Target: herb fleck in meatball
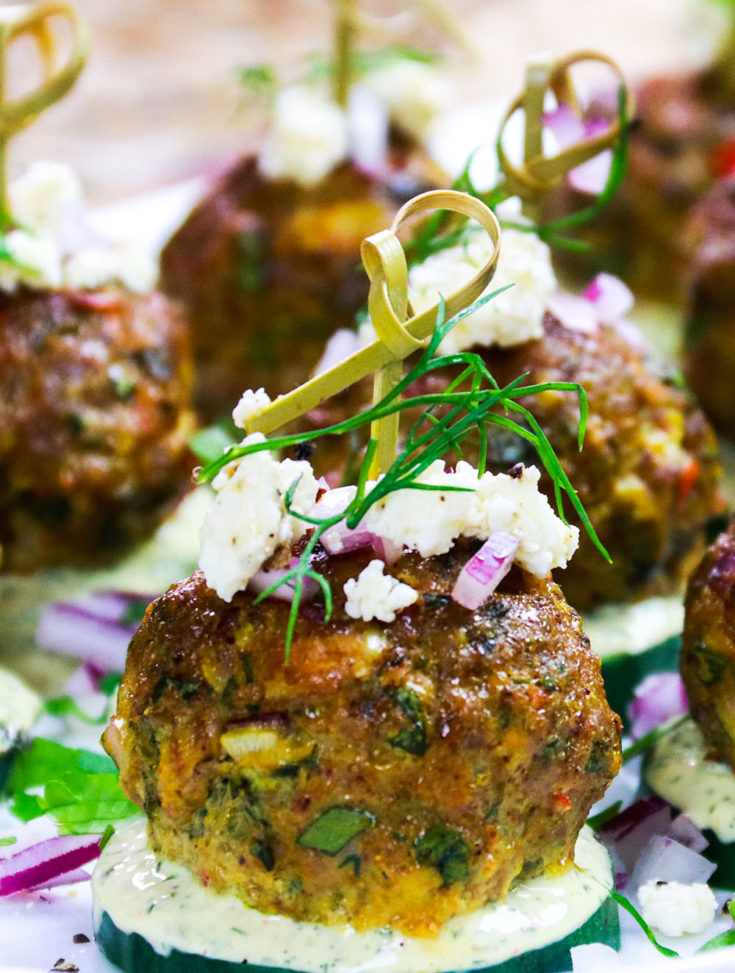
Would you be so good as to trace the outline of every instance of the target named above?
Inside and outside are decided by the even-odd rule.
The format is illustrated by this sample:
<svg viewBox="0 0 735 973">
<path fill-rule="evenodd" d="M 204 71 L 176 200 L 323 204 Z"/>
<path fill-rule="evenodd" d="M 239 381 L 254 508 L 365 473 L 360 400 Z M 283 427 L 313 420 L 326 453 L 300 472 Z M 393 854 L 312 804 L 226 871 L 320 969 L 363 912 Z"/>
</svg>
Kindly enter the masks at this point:
<svg viewBox="0 0 735 973">
<path fill-rule="evenodd" d="M 22 573 L 58 564 L 95 564 L 108 562 L 152 531 L 185 487 L 192 467 L 186 441 L 193 425 L 188 406 L 192 376 L 189 338 L 186 324 L 168 299 L 155 293 L 139 297 L 116 287 L 97 292 L 22 290 L 14 294 L 0 294 L 0 522 L 3 569 Z"/>
<path fill-rule="evenodd" d="M 735 523 L 731 523 L 729 529 L 720 535 L 707 551 L 688 584 L 681 658 L 681 671 L 688 695 L 692 716 L 699 725 L 714 757 L 727 762 L 735 769 Z"/>
<path fill-rule="evenodd" d="M 227 414 L 244 388 L 264 386 L 272 398 L 304 381 L 322 353 L 324 342 L 338 327 L 348 325 L 367 297 L 368 281 L 358 257 L 363 238 L 388 226 L 399 206 L 417 192 L 443 183 L 441 171 L 414 147 L 400 143 L 391 154 L 391 177 L 384 183 L 360 171 L 351 163 L 342 163 L 313 188 L 305 188 L 288 179 L 269 180 L 259 172 L 257 158 L 250 156 L 237 163 L 196 208 L 166 246 L 161 257 L 163 290 L 182 301 L 193 328 L 197 374 L 196 405 L 205 417 L 214 418 Z"/>
<path fill-rule="evenodd" d="M 186 863 L 206 886 L 236 894 L 250 906 L 304 920 L 379 928 L 389 924 L 412 934 L 431 934 L 448 918 L 501 897 L 514 879 L 570 864 L 577 832 L 619 767 L 619 722 L 606 703 L 599 667 L 577 617 L 553 582 L 514 569 L 480 610 L 468 612 L 449 597 L 460 567 L 479 545 L 461 540 L 449 554 L 423 560 L 405 553 L 390 572 L 420 592 L 420 599 L 390 624 L 356 621 L 346 615 L 342 584 L 367 566 L 368 553 L 324 558 L 317 568 L 331 583 L 335 603 L 333 619 L 326 624 L 319 602 L 302 605 L 289 662 L 283 656 L 288 605 L 271 599 L 254 605 L 252 593 L 240 592 L 227 604 L 206 587 L 201 573 L 174 586 L 152 606 L 131 645 L 117 710 L 104 741 L 120 767 L 122 785 L 148 814 L 153 845 L 159 854 Z"/>
</svg>

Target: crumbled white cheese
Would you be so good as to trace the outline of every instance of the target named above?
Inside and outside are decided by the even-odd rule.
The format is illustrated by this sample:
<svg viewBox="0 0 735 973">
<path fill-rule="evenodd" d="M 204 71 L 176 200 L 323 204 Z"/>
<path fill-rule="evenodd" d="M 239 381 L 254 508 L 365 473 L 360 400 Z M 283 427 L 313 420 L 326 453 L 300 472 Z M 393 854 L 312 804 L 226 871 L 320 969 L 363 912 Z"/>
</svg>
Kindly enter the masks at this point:
<svg viewBox="0 0 735 973">
<path fill-rule="evenodd" d="M 262 387 L 254 391 L 249 388 L 243 393 L 237 405 L 232 412 L 232 418 L 235 425 L 246 430 L 247 422 L 260 414 L 271 402 L 270 398 Z"/>
<path fill-rule="evenodd" d="M 424 144 L 430 136 L 433 123 L 440 114 L 449 108 L 451 101 L 451 88 L 445 77 L 431 65 L 406 59 L 400 59 L 392 63 L 381 65 L 379 69 L 369 72 L 364 80 L 365 86 L 375 94 L 384 106 L 392 122 Z"/>
<path fill-rule="evenodd" d="M 513 285 L 455 325 L 439 347 L 440 354 L 451 354 L 476 345 L 506 347 L 541 337 L 543 333 L 543 320 L 547 299 L 557 286 L 552 267 L 549 248 L 535 234 L 509 229 L 504 231 L 496 273 L 485 293 L 490 293 L 509 284 Z M 491 243 L 486 233 L 478 228 L 466 243 L 438 252 L 412 268 L 409 275 L 410 296 L 415 312 L 420 313 L 438 302 L 439 294 L 447 297 L 470 280 L 486 261 L 490 253 Z"/>
<path fill-rule="evenodd" d="M 133 293 L 144 293 L 152 289 L 155 284 L 157 274 L 154 260 L 134 246 L 124 245 L 86 248 L 70 256 L 64 266 L 64 283 L 70 288 L 95 290 L 100 288 L 111 281 L 117 280 Z"/>
<path fill-rule="evenodd" d="M 81 186 L 72 169 L 66 165 L 39 161 L 9 185 L 10 212 L 20 227 L 6 235 L 4 242 L 13 262 L 0 262 L 0 289 L 12 293 L 20 284 L 39 289 L 68 287 L 75 289 L 97 289 L 116 280 L 133 293 L 145 293 L 154 286 L 157 274 L 156 262 L 151 255 L 130 244 L 108 244 L 104 241 L 81 249 L 74 253 L 67 252 L 68 222 L 73 217 L 78 235 L 89 237 L 95 236 L 83 223 Z"/>
<path fill-rule="evenodd" d="M 271 128 L 259 156 L 259 166 L 264 175 L 272 179 L 281 178 L 291 179 L 305 186 L 314 185 L 324 178 L 334 166 L 345 158 L 348 150 L 348 127 L 345 112 L 334 102 L 329 100 L 316 89 L 304 86 L 283 89 L 276 97 Z"/>
<path fill-rule="evenodd" d="M 32 287 L 59 287 L 62 282 L 62 272 L 61 257 L 55 243 L 51 238 L 34 236 L 23 230 L 13 230 L 5 236 L 4 244 L 14 263 L 0 262 L 0 288 L 11 293 L 20 283 Z"/>
<path fill-rule="evenodd" d="M 397 612 L 416 602 L 419 596 L 418 592 L 410 586 L 389 575 L 384 574 L 384 562 L 375 558 L 362 570 L 357 579 L 351 578 L 345 583 L 343 589 L 346 597 L 345 610 L 350 617 L 369 621 L 374 618 L 386 622 L 394 622 Z"/>
<path fill-rule="evenodd" d="M 75 173 L 68 165 L 49 161 L 38 161 L 31 165 L 26 172 L 11 182 L 8 189 L 10 208 L 15 219 L 21 227 L 34 234 L 53 236 L 58 232 L 68 209 L 82 200 L 82 187 Z"/>
<path fill-rule="evenodd" d="M 420 482 L 441 486 L 461 487 L 471 492 L 413 490 L 405 489 L 390 493 L 383 500 L 369 508 L 362 522 L 367 530 L 397 544 L 409 547 L 425 557 L 446 553 L 460 535 L 486 540 L 496 531 L 507 531 L 520 541 L 515 559 L 523 568 L 539 576 L 545 576 L 552 568 L 565 566 L 577 548 L 579 532 L 576 527 L 565 524 L 553 511 L 546 497 L 538 490 L 539 472 L 534 466 L 525 468 L 520 477 L 486 472 L 479 478 L 477 471 L 467 463 L 461 461 L 454 472 L 447 472 L 442 461 L 437 459 L 419 478 Z"/>
<path fill-rule="evenodd" d="M 677 937 L 687 934 L 701 933 L 709 927 L 713 920 L 717 907 L 717 900 L 708 885 L 702 883 L 658 882 L 651 880 L 638 888 L 638 897 L 642 916 L 649 926 L 668 936 Z"/>
<path fill-rule="evenodd" d="M 313 506 L 319 489 L 311 467 L 307 461 L 278 460 L 269 450 L 250 454 L 225 466 L 213 481 L 216 498 L 205 519 L 200 533 L 201 541 L 200 565 L 208 585 L 224 600 L 230 600 L 237 591 L 242 590 L 267 559 L 281 546 L 293 544 L 307 530 L 307 524 L 287 512 L 284 499 L 289 488 L 298 479 L 292 506 L 299 513 L 306 514 Z M 258 432 L 243 439 L 243 446 L 264 441 L 265 437 Z"/>
</svg>

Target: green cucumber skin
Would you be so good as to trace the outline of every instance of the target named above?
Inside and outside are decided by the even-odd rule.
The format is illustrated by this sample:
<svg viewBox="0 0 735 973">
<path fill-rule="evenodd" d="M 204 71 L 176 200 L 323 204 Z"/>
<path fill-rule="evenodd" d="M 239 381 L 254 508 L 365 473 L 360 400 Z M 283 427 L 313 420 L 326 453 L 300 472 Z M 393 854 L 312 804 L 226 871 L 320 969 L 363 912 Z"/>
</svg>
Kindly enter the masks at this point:
<svg viewBox="0 0 735 973">
<path fill-rule="evenodd" d="M 0 755 L 0 794 L 3 794 L 17 749 L 14 746 L 13 748 Z"/>
<path fill-rule="evenodd" d="M 712 830 L 707 829 L 702 832 L 710 844 L 701 854 L 718 866 L 709 883 L 718 888 L 729 890 L 735 889 L 735 842 L 722 842 Z"/>
<path fill-rule="evenodd" d="M 624 730 L 630 729 L 627 717 L 627 708 L 633 698 L 633 689 L 648 675 L 659 672 L 678 671 L 681 642 L 681 636 L 674 636 L 636 655 L 619 654 L 602 660 L 602 671 L 608 702 L 611 708 L 622 717 Z"/>
<path fill-rule="evenodd" d="M 116 926 L 108 914 L 104 913 L 96 933 L 96 941 L 107 958 L 126 973 L 237 973 L 241 973 L 245 964 L 250 973 L 300 973 L 296 970 L 260 966 L 244 962 L 236 963 L 204 957 L 173 950 L 166 956 L 157 953 L 143 937 L 136 933 L 124 933 Z M 620 946 L 620 931 L 617 905 L 612 898 L 607 898 L 596 912 L 576 930 L 562 940 L 529 952 L 490 967 L 474 967 L 470 973 L 561 973 L 571 968 L 570 948 L 589 943 L 603 943 L 617 950 Z"/>
</svg>

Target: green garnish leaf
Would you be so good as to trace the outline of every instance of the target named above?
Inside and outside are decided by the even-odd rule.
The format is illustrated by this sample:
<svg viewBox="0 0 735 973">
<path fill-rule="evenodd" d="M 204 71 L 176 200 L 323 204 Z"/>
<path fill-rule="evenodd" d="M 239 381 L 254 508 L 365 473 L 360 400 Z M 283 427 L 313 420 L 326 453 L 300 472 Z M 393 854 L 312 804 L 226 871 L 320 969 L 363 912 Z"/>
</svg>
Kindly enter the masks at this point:
<svg viewBox="0 0 735 973">
<path fill-rule="evenodd" d="M 662 945 L 658 942 L 652 930 L 632 904 L 626 897 L 615 891 L 611 891 L 610 895 L 618 904 L 622 908 L 630 914 L 637 923 L 644 934 L 656 949 L 664 956 L 675 958 L 679 956 L 677 952 Z"/>
<path fill-rule="evenodd" d="M 200 462 L 210 464 L 220 459 L 224 451 L 228 449 L 237 435 L 237 428 L 230 422 L 222 421 L 197 432 L 189 439 L 188 446 Z"/>
<path fill-rule="evenodd" d="M 117 693 L 123 674 L 115 672 L 111 672 L 98 679 L 98 688 L 105 696 L 110 697 Z"/>
<path fill-rule="evenodd" d="M 337 854 L 351 840 L 374 823 L 374 816 L 364 811 L 341 807 L 332 807 L 308 826 L 306 830 L 297 838 L 297 844 L 332 856 Z"/>
<path fill-rule="evenodd" d="M 624 764 L 639 755 L 653 748 L 660 739 L 678 727 L 688 718 L 688 713 L 657 727 L 656 727 L 641 737 L 622 752 L 622 760 Z"/>
<path fill-rule="evenodd" d="M 620 811 L 622 807 L 622 801 L 618 800 L 607 808 L 595 815 L 588 817 L 586 823 L 593 831 L 597 831 L 605 824 L 616 816 Z"/>
<path fill-rule="evenodd" d="M 398 687 L 389 691 L 403 711 L 412 723 L 411 727 L 400 731 L 388 739 L 390 745 L 417 756 L 423 756 L 427 748 L 426 728 L 424 712 L 420 697 L 414 690 L 406 687 Z"/>
<path fill-rule="evenodd" d="M 4 847 L 14 845 L 17 841 L 17 837 L 13 836 L 6 837 L 0 838 L 0 847 Z"/>
<path fill-rule="evenodd" d="M 444 887 L 466 878 L 469 872 L 468 864 L 470 848 L 460 833 L 442 825 L 435 825 L 416 839 L 414 845 L 419 864 L 435 868 L 441 874 Z"/>
<path fill-rule="evenodd" d="M 91 725 L 104 725 L 107 721 L 107 714 L 105 710 L 98 716 L 94 716 L 83 711 L 76 701 L 69 694 L 47 699 L 44 703 L 43 709 L 45 713 L 55 717 L 65 717 L 72 716 L 84 723 Z"/>
<path fill-rule="evenodd" d="M 272 99 L 278 87 L 278 81 L 276 73 L 272 66 L 265 64 L 259 65 L 247 65 L 238 69 L 237 78 L 247 98 L 253 102 L 262 101 L 267 103 Z"/>
<path fill-rule="evenodd" d="M 47 814 L 55 820 L 64 834 L 103 833 L 110 823 L 124 819 L 139 813 L 139 808 L 128 799 L 120 787 L 117 771 L 114 763 L 107 755 L 81 749 L 72 749 L 43 738 L 35 738 L 29 749 L 20 753 L 14 763 L 10 777 L 10 792 L 15 799 L 10 811 L 25 822 Z M 31 794 L 28 790 L 43 787 L 43 794 Z"/>
<path fill-rule="evenodd" d="M 706 942 L 696 952 L 700 953 L 725 947 L 735 945 L 735 929 L 731 929 L 717 935 Z"/>
</svg>

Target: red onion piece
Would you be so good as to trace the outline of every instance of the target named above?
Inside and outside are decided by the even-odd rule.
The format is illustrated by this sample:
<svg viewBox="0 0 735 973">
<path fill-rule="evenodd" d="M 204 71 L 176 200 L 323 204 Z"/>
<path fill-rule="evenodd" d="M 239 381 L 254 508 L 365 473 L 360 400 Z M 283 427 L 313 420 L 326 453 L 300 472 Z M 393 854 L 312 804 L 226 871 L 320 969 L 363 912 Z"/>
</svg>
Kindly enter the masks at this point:
<svg viewBox="0 0 735 973">
<path fill-rule="evenodd" d="M 36 632 L 36 642 L 39 649 L 64 655 L 91 662 L 99 669 L 105 671 L 123 671 L 128 645 L 137 628 L 137 624 L 121 624 L 120 620 L 134 604 L 153 600 L 152 596 L 111 591 L 91 594 L 69 602 L 59 602 L 48 605 L 42 612 Z"/>
<path fill-rule="evenodd" d="M 608 123 L 603 119 L 597 118 L 588 120 L 580 119 L 568 105 L 561 105 L 552 112 L 545 113 L 543 118 L 545 126 L 552 132 L 562 150 L 598 135 L 608 127 Z M 607 149 L 571 170 L 567 177 L 570 185 L 579 192 L 597 196 L 602 192 L 608 180 L 612 161 L 612 151 Z"/>
<path fill-rule="evenodd" d="M 81 883 L 90 880 L 90 873 L 82 869 L 76 869 L 71 871 L 63 873 L 40 884 L 25 890 L 29 892 L 45 890 L 57 887 Z"/>
<path fill-rule="evenodd" d="M 567 177 L 570 186 L 578 192 L 588 195 L 596 196 L 602 193 L 609 179 L 613 155 L 610 149 L 603 151 L 589 160 L 570 170 Z"/>
<path fill-rule="evenodd" d="M 290 570 L 298 563 L 297 559 L 292 558 L 288 568 L 269 571 L 259 571 L 251 578 L 248 586 L 259 594 L 283 579 Z M 293 602 L 295 593 L 295 579 L 291 579 L 274 590 L 268 597 L 288 602 Z M 306 601 L 313 599 L 320 590 L 319 583 L 312 578 L 304 577 L 302 585 L 301 600 Z"/>
<path fill-rule="evenodd" d="M 673 838 L 681 844 L 695 852 L 703 852 L 708 846 L 709 842 L 700 829 L 687 814 L 681 813 L 674 820 L 669 831 L 669 836 Z"/>
<path fill-rule="evenodd" d="M 582 296 L 595 305 L 599 322 L 607 324 L 613 324 L 624 318 L 632 309 L 634 305 L 634 298 L 629 288 L 618 278 L 610 274 L 599 273 L 583 292 Z"/>
<path fill-rule="evenodd" d="M 678 672 L 651 673 L 635 688 L 633 700 L 628 707 L 628 715 L 631 722 L 631 736 L 635 740 L 672 718 L 686 713 L 689 707 L 684 684 Z"/>
<path fill-rule="evenodd" d="M 632 874 L 632 885 L 636 889 L 650 881 L 676 881 L 686 884 L 707 882 L 716 869 L 716 865 L 706 859 L 702 856 L 671 838 L 661 835 L 653 835 L 639 856 Z"/>
<path fill-rule="evenodd" d="M 598 837 L 619 860 L 626 872 L 631 872 L 639 855 L 652 836 L 668 834 L 671 826 L 672 816 L 671 806 L 661 798 L 656 795 L 637 801 L 603 825 L 598 832 Z"/>
<path fill-rule="evenodd" d="M 584 333 L 594 333 L 598 327 L 598 315 L 594 304 L 585 298 L 560 291 L 556 291 L 547 298 L 547 308 L 568 329 Z"/>
<path fill-rule="evenodd" d="M 519 546 L 519 540 L 507 532 L 500 531 L 493 534 L 470 559 L 461 570 L 452 592 L 452 598 L 464 607 L 474 611 L 483 604 L 510 570 L 514 556 Z"/>
<path fill-rule="evenodd" d="M 564 149 L 585 138 L 585 125 L 582 119 L 567 105 L 559 105 L 554 111 L 543 113 L 543 123 L 556 138 L 560 148 Z"/>
<path fill-rule="evenodd" d="M 47 887 L 48 882 L 77 871 L 83 865 L 97 858 L 100 853 L 100 836 L 59 836 L 43 841 L 0 861 L 0 897 L 36 888 Z"/>
<path fill-rule="evenodd" d="M 357 332 L 344 328 L 338 330 L 329 338 L 322 355 L 313 372 L 314 378 L 349 357 L 360 349 L 360 342 Z"/>
</svg>

